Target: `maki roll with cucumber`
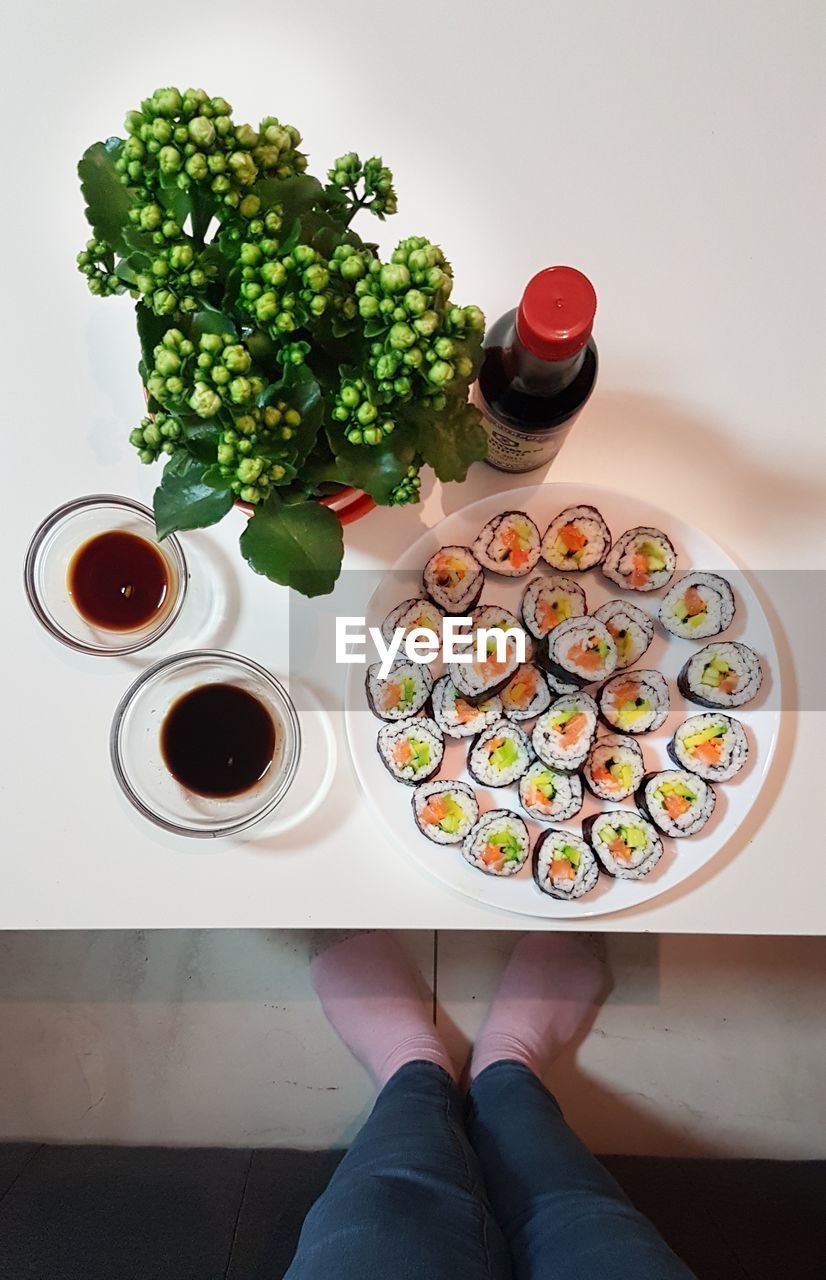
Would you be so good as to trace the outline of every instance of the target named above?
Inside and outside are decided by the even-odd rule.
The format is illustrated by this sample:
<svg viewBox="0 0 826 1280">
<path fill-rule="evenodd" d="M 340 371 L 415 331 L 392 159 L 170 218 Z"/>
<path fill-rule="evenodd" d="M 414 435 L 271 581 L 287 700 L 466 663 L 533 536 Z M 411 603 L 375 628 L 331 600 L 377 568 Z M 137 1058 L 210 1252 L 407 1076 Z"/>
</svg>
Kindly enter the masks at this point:
<svg viewBox="0 0 826 1280">
<path fill-rule="evenodd" d="M 418 786 L 412 798 L 412 805 L 416 823 L 423 835 L 437 844 L 448 845 L 462 843 L 478 819 L 479 811 L 478 803 L 473 789 L 464 782 L 447 780 L 429 781 Z"/>
<path fill-rule="evenodd" d="M 459 693 L 471 702 L 486 700 L 498 693 L 510 680 L 520 665 L 530 657 L 530 639 L 512 613 L 498 606 L 485 606 L 471 613 L 472 647 L 468 655 L 470 661 L 450 663 L 450 675 Z M 484 650 L 479 654 L 480 633 L 483 629 L 489 632 L 503 632 L 503 636 L 491 634 L 486 637 Z"/>
<path fill-rule="evenodd" d="M 565 900 L 577 899 L 593 889 L 597 882 L 599 873 L 597 864 L 592 851 L 584 839 L 567 831 L 550 829 L 542 832 L 535 844 L 532 863 L 534 880 L 540 890 L 556 899 Z"/>
<path fill-rule="evenodd" d="M 530 840 L 527 827 L 523 819 L 514 812 L 504 809 L 493 809 L 483 814 L 465 839 L 462 849 L 463 856 L 470 865 L 487 874 L 504 877 L 516 874 L 526 862 L 530 849 Z"/>
<path fill-rule="evenodd" d="M 667 717 L 670 704 L 667 682 L 659 671 L 644 669 L 623 673 L 608 681 L 600 690 L 598 696 L 599 709 L 605 721 L 613 728 L 623 733 L 638 734 L 650 732 L 660 727 Z"/>
<path fill-rule="evenodd" d="M 381 634 L 386 643 L 390 643 L 395 632 L 400 628 L 405 638 L 414 630 L 419 629 L 431 632 L 437 639 L 441 638 L 444 615 L 440 609 L 428 599 L 410 598 L 403 601 L 388 614 L 381 625 Z"/>
<path fill-rule="evenodd" d="M 502 720 L 481 732 L 473 742 L 468 754 L 467 766 L 470 774 L 482 785 L 488 787 L 503 787 L 517 781 L 526 771 L 532 759 L 530 742 L 524 732 L 515 725 Z"/>
<path fill-rule="evenodd" d="M 628 590 L 644 592 L 659 590 L 669 582 L 676 569 L 676 553 L 670 540 L 662 531 L 655 528 L 642 526 L 629 529 L 615 543 L 605 561 L 602 571 L 611 581 Z"/>
<path fill-rule="evenodd" d="M 385 766 L 397 781 L 412 786 L 430 780 L 440 769 L 444 752 L 444 741 L 442 733 L 435 721 L 429 718 L 420 717 L 398 723 L 386 723 L 379 732 L 377 740 L 377 749 Z"/>
<path fill-rule="evenodd" d="M 650 616 L 633 603 L 620 600 L 610 600 L 599 607 L 595 612 L 594 616 L 605 624 L 616 646 L 617 652 L 616 668 L 621 671 L 639 661 L 647 650 L 654 637 L 654 623 Z"/>
<path fill-rule="evenodd" d="M 588 505 L 568 507 L 558 514 L 551 523 L 543 536 L 541 547 L 542 558 L 554 569 L 566 572 L 582 572 L 600 565 L 608 554 L 611 544 L 611 536 L 603 517 L 595 507 Z"/>
<path fill-rule="evenodd" d="M 473 553 L 484 568 L 501 575 L 514 577 L 527 575 L 536 566 L 540 552 L 540 535 L 536 525 L 524 511 L 509 511 L 495 517 L 484 526 L 473 545 Z"/>
<path fill-rule="evenodd" d="M 500 697 L 503 713 L 509 720 L 520 721 L 534 718 L 547 709 L 551 701 L 551 694 L 542 672 L 532 663 L 523 663 L 500 692 Z"/>
<path fill-rule="evenodd" d="M 587 818 L 583 824 L 583 835 L 591 846 L 602 868 L 610 875 L 620 879 L 639 880 L 646 876 L 656 866 L 663 854 L 663 845 L 657 830 L 651 822 L 637 813 L 629 810 L 618 809 L 606 812 Z"/>
<path fill-rule="evenodd" d="M 367 700 L 373 715 L 388 721 L 396 721 L 409 718 L 421 711 L 431 694 L 433 683 L 432 674 L 425 664 L 402 662 L 393 665 L 385 678 L 380 677 L 380 662 L 368 667 L 365 682 Z"/>
<path fill-rule="evenodd" d="M 659 613 L 660 622 L 666 630 L 681 638 L 696 639 L 717 635 L 730 626 L 735 614 L 735 600 L 733 591 L 728 581 L 716 573 L 692 572 L 683 576 L 669 588 L 662 600 Z"/>
<path fill-rule="evenodd" d="M 759 657 L 755 651 L 743 643 L 730 641 L 711 644 L 696 652 L 683 667 L 678 677 L 678 687 L 683 696 L 700 705 L 713 708 L 729 708 L 738 707 L 750 701 L 757 695 L 762 683 L 762 671 Z"/>
<path fill-rule="evenodd" d="M 519 781 L 520 802 L 530 817 L 542 821 L 563 821 L 575 816 L 583 807 L 583 789 L 579 775 L 566 773 L 549 767 L 540 761 L 535 761 Z"/>
<path fill-rule="evenodd" d="M 646 775 L 637 792 L 638 804 L 660 830 L 671 837 L 682 837 L 696 834 L 705 826 L 713 812 L 715 804 L 715 794 L 707 782 L 694 773 L 682 770 L 666 770 Z"/>
<path fill-rule="evenodd" d="M 444 675 L 434 684 L 431 696 L 431 712 L 440 728 L 448 737 L 458 739 L 475 736 L 502 718 L 502 704 L 497 695 L 475 705 L 465 699 L 457 690 L 450 675 Z"/>
<path fill-rule="evenodd" d="M 557 699 L 548 710 L 537 719 L 532 734 L 531 742 L 537 757 L 550 768 L 571 772 L 578 770 L 586 759 L 596 732 L 597 718 L 597 706 L 587 694 L 582 692 Z"/>
<path fill-rule="evenodd" d="M 594 617 L 586 616 L 579 618 L 573 618 L 559 624 L 549 635 L 547 641 L 547 665 L 549 670 L 563 680 L 577 683 L 581 686 L 609 678 L 617 665 L 617 647 L 605 623 Z"/>
<path fill-rule="evenodd" d="M 484 571 L 469 547 L 453 545 L 441 548 L 428 561 L 423 572 L 423 584 L 426 595 L 443 612 L 450 615 L 463 615 L 470 612 L 479 600 L 484 584 Z"/>
<path fill-rule="evenodd" d="M 584 589 L 574 580 L 561 575 L 553 575 L 549 577 L 538 576 L 528 583 L 523 594 L 520 608 L 522 619 L 528 632 L 537 640 L 542 640 L 560 623 L 574 617 L 581 617 L 587 613 L 587 603 Z"/>
<path fill-rule="evenodd" d="M 645 770 L 641 748 L 634 738 L 617 734 L 607 734 L 598 738 L 592 746 L 584 766 L 583 772 L 588 789 L 601 800 L 618 801 L 633 795 L 642 780 Z"/>
<path fill-rule="evenodd" d="M 668 746 L 669 755 L 680 768 L 689 770 L 707 781 L 720 782 L 727 781 L 738 773 L 746 763 L 749 749 L 745 729 L 738 720 L 718 712 L 693 715 L 679 726 Z"/>
</svg>

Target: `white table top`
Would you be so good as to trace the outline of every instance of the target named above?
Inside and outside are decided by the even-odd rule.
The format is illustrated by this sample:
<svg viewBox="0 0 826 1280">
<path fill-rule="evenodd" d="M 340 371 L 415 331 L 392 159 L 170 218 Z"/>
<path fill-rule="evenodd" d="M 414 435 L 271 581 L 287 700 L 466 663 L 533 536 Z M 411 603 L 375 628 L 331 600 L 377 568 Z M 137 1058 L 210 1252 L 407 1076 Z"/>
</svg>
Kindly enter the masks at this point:
<svg viewBox="0 0 826 1280">
<path fill-rule="evenodd" d="M 232 648 L 282 672 L 287 664 L 287 593 L 250 573 L 233 548 L 243 520 L 235 511 L 216 529 L 183 537 L 196 582 L 214 582 L 213 619 L 205 623 L 197 599 L 166 642 L 128 660 L 83 658 L 50 641 L 29 614 L 20 584 L 25 545 L 42 515 L 77 493 L 120 492 L 148 501 L 158 474 L 137 464 L 126 436 L 143 411 L 130 300 L 93 300 L 74 269 L 73 256 L 87 236 L 72 163 L 91 140 L 119 130 L 124 111 L 170 77 L 227 95 L 241 120 L 273 111 L 303 128 L 314 172 L 349 147 L 381 151 L 396 173 L 402 212 L 377 231 L 383 245 L 420 230 L 444 244 L 455 268 L 457 300 L 481 304 L 491 319 L 514 303 L 530 274 L 549 262 L 570 262 L 589 273 L 600 295 L 596 331 L 602 361 L 597 391 L 552 469 L 552 479 L 599 482 L 661 503 L 709 532 L 760 577 L 760 586 L 789 616 L 779 637 L 788 707 L 776 763 L 757 807 L 734 842 L 696 879 L 643 907 L 590 922 L 589 929 L 712 933 L 822 933 L 826 866 L 814 819 L 826 722 L 823 681 L 815 688 L 812 605 L 824 594 L 815 575 L 779 571 L 823 568 L 826 435 L 823 431 L 824 186 L 815 123 L 821 116 L 817 4 L 695 5 L 681 11 L 640 3 L 633 23 L 623 6 L 522 5 L 511 25 L 473 0 L 404 6 L 307 4 L 300 12 L 257 4 L 257 46 L 288 34 L 290 48 L 309 50 L 323 97 L 308 84 L 306 61 L 279 59 L 277 74 L 248 74 L 248 22 L 190 39 L 191 16 L 171 11 L 164 20 L 165 62 L 107 55 L 121 5 L 94 2 L 82 21 L 52 6 L 36 47 L 28 43 L 33 4 L 13 16 L 9 101 L 26 102 L 26 142 L 15 159 L 25 189 L 2 202 L 5 279 L 2 338 L 5 402 L 2 588 L 4 656 L 0 928 L 361 926 L 523 929 L 526 921 L 452 895 L 397 852 L 374 825 L 356 784 L 337 716 L 339 763 L 328 805 L 301 828 L 278 836 L 278 822 L 229 843 L 177 840 L 143 823 L 120 796 L 110 772 L 106 737 L 115 703 L 135 675 L 156 655 L 194 645 Z M 385 566 L 444 510 L 511 484 L 511 478 L 477 465 L 465 487 L 430 488 L 420 508 L 374 513 L 345 531 L 347 569 Z M 359 7 L 370 32 L 371 53 L 356 50 Z M 794 860 L 794 874 L 777 875 L 778 854 Z M 435 43 L 432 51 L 406 32 L 411 25 Z"/>
</svg>

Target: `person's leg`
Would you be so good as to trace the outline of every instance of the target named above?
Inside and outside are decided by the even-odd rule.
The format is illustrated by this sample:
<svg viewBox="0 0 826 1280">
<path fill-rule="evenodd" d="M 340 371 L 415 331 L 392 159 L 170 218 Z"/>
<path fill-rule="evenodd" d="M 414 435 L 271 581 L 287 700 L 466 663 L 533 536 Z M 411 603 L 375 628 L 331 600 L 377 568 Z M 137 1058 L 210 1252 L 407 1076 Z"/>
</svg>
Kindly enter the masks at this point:
<svg viewBox="0 0 826 1280">
<path fill-rule="evenodd" d="M 534 934 L 518 942 L 473 1055 L 468 1110 L 468 1133 L 481 1162 L 491 1206 L 509 1244 L 516 1280 L 668 1280 L 690 1280 L 691 1272 L 671 1251 L 650 1222 L 634 1209 L 614 1180 L 566 1124 L 558 1104 L 541 1082 L 541 1073 L 593 1012 L 603 984 L 599 965 L 570 934 Z"/>
<path fill-rule="evenodd" d="M 313 979 L 328 1017 L 353 1052 L 369 1068 L 381 1091 L 372 1112 L 324 1192 L 306 1218 L 295 1257 L 285 1280 L 504 1280 L 510 1276 L 509 1256 L 502 1234 L 489 1212 L 477 1159 L 463 1128 L 463 1108 L 450 1061 L 402 951 L 388 934 L 361 934 L 325 952 L 313 964 Z"/>
</svg>

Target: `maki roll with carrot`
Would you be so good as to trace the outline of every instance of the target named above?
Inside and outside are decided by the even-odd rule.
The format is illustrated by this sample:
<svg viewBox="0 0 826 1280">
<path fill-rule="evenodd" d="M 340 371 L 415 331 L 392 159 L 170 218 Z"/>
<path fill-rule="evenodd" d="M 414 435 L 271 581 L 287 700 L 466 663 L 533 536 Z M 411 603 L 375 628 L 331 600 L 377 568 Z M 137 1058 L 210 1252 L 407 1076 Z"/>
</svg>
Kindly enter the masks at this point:
<svg viewBox="0 0 826 1280">
<path fill-rule="evenodd" d="M 652 823 L 633 810 L 617 809 L 589 817 L 583 823 L 583 835 L 591 846 L 602 868 L 610 875 L 619 879 L 640 880 L 650 873 L 662 857 L 663 847 L 659 834 Z"/>
<path fill-rule="evenodd" d="M 441 548 L 429 559 L 423 572 L 423 584 L 426 595 L 443 613 L 459 616 L 470 612 L 479 600 L 484 584 L 484 571 L 470 549 L 464 546 L 452 545 Z"/>
<path fill-rule="evenodd" d="M 519 781 L 520 802 L 530 817 L 542 821 L 564 821 L 576 815 L 583 806 L 583 790 L 580 775 L 568 773 L 549 767 L 541 761 L 535 761 Z"/>
<path fill-rule="evenodd" d="M 585 781 L 590 791 L 600 799 L 617 802 L 634 794 L 642 779 L 645 769 L 642 750 L 634 738 L 618 734 L 606 734 L 597 738 L 590 750 L 583 769 Z"/>
<path fill-rule="evenodd" d="M 450 675 L 444 675 L 434 684 L 431 696 L 431 712 L 438 725 L 448 737 L 458 739 L 475 736 L 502 718 L 502 705 L 499 697 L 494 696 L 475 705 L 465 699 L 456 688 Z"/>
<path fill-rule="evenodd" d="M 593 889 L 597 882 L 599 873 L 597 863 L 591 849 L 584 839 L 567 831 L 548 829 L 540 835 L 534 847 L 532 864 L 534 880 L 541 891 L 556 899 L 563 900 L 575 900 Z"/>
<path fill-rule="evenodd" d="M 668 746 L 669 755 L 680 768 L 689 770 L 707 781 L 720 782 L 729 780 L 743 768 L 748 758 L 749 747 L 745 729 L 739 721 L 719 712 L 694 715 L 679 726 Z"/>
<path fill-rule="evenodd" d="M 637 792 L 637 801 L 640 807 L 663 833 L 675 838 L 689 836 L 697 833 L 706 825 L 714 810 L 716 797 L 710 785 L 696 774 L 683 770 L 666 770 L 646 775 Z"/>
<path fill-rule="evenodd" d="M 444 752 L 444 740 L 441 730 L 434 720 L 423 716 L 411 720 L 385 724 L 379 732 L 377 740 L 377 748 L 383 763 L 397 781 L 412 786 L 430 780 L 440 769 Z"/>
<path fill-rule="evenodd" d="M 374 715 L 386 721 L 397 721 L 409 718 L 421 711 L 430 696 L 433 684 L 431 672 L 425 664 L 402 662 L 393 665 L 385 678 L 380 677 L 380 662 L 368 667 L 365 682 L 367 701 Z"/>
<path fill-rule="evenodd" d="M 403 601 L 388 613 L 381 626 L 381 634 L 386 643 L 390 643 L 395 632 L 400 628 L 405 638 L 413 631 L 419 629 L 431 632 L 437 639 L 441 638 L 444 616 L 441 610 L 430 600 L 419 598 L 410 598 Z"/>
<path fill-rule="evenodd" d="M 681 638 L 698 639 L 719 634 L 730 626 L 735 614 L 735 600 L 733 591 L 727 580 L 717 574 L 701 572 L 691 572 L 683 576 L 669 588 L 662 600 L 659 613 L 660 622 L 666 630 Z"/>
<path fill-rule="evenodd" d="M 471 613 L 472 647 L 468 653 L 470 661 L 450 663 L 450 675 L 459 693 L 471 702 L 486 700 L 498 693 L 510 680 L 522 662 L 530 657 L 531 641 L 513 614 L 500 606 L 484 606 Z M 479 633 L 481 629 L 504 632 L 504 638 L 493 635 L 487 637 L 485 647 L 480 656 L 478 649 Z"/>
<path fill-rule="evenodd" d="M 468 753 L 467 766 L 469 773 L 483 786 L 496 788 L 509 785 L 517 781 L 526 771 L 532 759 L 531 745 L 525 733 L 515 725 L 503 720 L 485 730 L 474 740 Z"/>
<path fill-rule="evenodd" d="M 523 576 L 531 572 L 536 565 L 540 554 L 540 535 L 536 525 L 524 511 L 509 511 L 495 517 L 484 526 L 473 545 L 473 553 L 484 568 L 501 575 L 513 577 Z"/>
<path fill-rule="evenodd" d="M 505 877 L 517 874 L 528 859 L 530 848 L 530 837 L 524 820 L 514 812 L 504 809 L 493 809 L 483 814 L 464 841 L 462 852 L 465 859 L 471 866 L 489 875 Z"/>
<path fill-rule="evenodd" d="M 465 783 L 446 779 L 423 783 L 417 787 L 412 798 L 412 806 L 416 823 L 422 834 L 435 843 L 442 845 L 460 844 L 466 837 L 479 817 L 479 806 L 473 789 Z"/>
<path fill-rule="evenodd" d="M 710 644 L 696 652 L 683 667 L 678 677 L 678 687 L 683 696 L 702 706 L 727 709 L 742 706 L 756 696 L 762 684 L 762 670 L 758 654 L 746 644 L 731 641 Z"/>
<path fill-rule="evenodd" d="M 574 580 L 563 575 L 553 575 L 548 577 L 537 576 L 528 583 L 523 594 L 520 608 L 522 619 L 528 632 L 537 640 L 542 640 L 560 623 L 574 617 L 581 617 L 587 613 L 587 603 L 584 589 Z"/>
<path fill-rule="evenodd" d="M 533 663 L 524 663 L 518 669 L 501 691 L 499 695 L 504 715 L 508 720 L 521 721 L 534 718 L 547 709 L 551 701 L 551 694 L 542 672 Z"/>
<path fill-rule="evenodd" d="M 541 556 L 551 568 L 564 572 L 583 572 L 602 564 L 611 546 L 611 536 L 603 517 L 595 507 L 588 505 L 568 507 L 557 515 L 545 532 L 541 546 Z"/>
<path fill-rule="evenodd" d="M 538 758 L 549 767 L 569 772 L 577 771 L 586 759 L 596 731 L 597 719 L 597 706 L 587 694 L 581 692 L 574 695 L 567 695 L 556 700 L 547 711 L 538 718 L 532 732 L 531 743 Z"/>
<path fill-rule="evenodd" d="M 627 530 L 616 542 L 605 560 L 602 571 L 611 581 L 628 590 L 643 592 L 656 591 L 667 585 L 676 570 L 676 553 L 670 540 L 662 531 L 652 527 L 641 526 Z"/>
<path fill-rule="evenodd" d="M 610 600 L 599 607 L 595 612 L 594 616 L 605 624 L 616 646 L 617 652 L 616 670 L 623 670 L 640 660 L 649 647 L 654 637 L 654 623 L 650 616 L 633 603 L 620 600 Z"/>
<path fill-rule="evenodd" d="M 579 618 L 573 618 L 559 624 L 549 635 L 547 641 L 547 668 L 564 681 L 576 683 L 581 686 L 606 679 L 611 676 L 617 665 L 617 650 L 615 642 L 605 623 L 594 617 L 587 616 Z"/>
<path fill-rule="evenodd" d="M 660 672 L 652 669 L 640 669 L 620 674 L 603 685 L 598 694 L 598 705 L 603 718 L 610 727 L 622 733 L 638 734 L 650 732 L 660 727 L 668 715 L 670 702 L 667 682 Z"/>
</svg>

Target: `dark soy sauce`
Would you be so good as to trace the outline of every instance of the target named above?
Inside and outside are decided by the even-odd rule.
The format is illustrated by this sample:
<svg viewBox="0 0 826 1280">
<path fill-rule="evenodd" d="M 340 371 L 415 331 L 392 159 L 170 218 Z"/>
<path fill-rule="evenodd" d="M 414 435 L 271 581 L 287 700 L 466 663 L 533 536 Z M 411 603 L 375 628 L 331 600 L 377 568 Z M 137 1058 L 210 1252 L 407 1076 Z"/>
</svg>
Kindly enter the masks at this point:
<svg viewBox="0 0 826 1280">
<path fill-rule="evenodd" d="M 269 711 L 255 696 L 234 685 L 216 683 L 197 687 L 174 701 L 163 722 L 161 732 L 161 752 L 166 766 L 179 783 L 195 793 L 209 797 L 229 797 L 241 794 L 256 784 L 272 766 L 276 748 L 276 729 Z"/>
<path fill-rule="evenodd" d="M 115 631 L 132 631 L 140 629 L 157 619 L 166 606 L 170 585 L 169 567 L 163 554 L 148 540 L 124 530 L 112 530 L 91 538 L 80 546 L 70 562 L 67 577 L 67 585 L 74 605 L 80 615 L 92 625 Z"/>
</svg>

